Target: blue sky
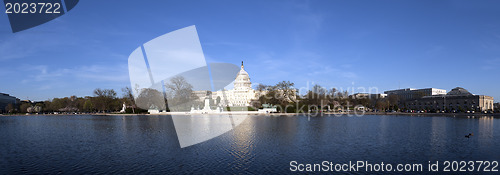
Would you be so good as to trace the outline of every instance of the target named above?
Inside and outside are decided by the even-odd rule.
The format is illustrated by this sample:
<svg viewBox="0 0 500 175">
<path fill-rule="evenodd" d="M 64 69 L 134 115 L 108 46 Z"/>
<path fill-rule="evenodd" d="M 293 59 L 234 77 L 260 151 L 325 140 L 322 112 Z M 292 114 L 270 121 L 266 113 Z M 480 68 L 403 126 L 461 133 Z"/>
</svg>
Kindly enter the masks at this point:
<svg viewBox="0 0 500 175">
<path fill-rule="evenodd" d="M 499 81 L 500 67 L 500 2 L 488 1 L 346 1 L 321 0 L 309 1 L 259 1 L 255 0 L 199 1 L 134 1 L 110 0 L 106 1 L 82 1 L 72 10 L 63 16 L 40 26 L 12 34 L 5 12 L 0 15 L 0 92 L 11 94 L 21 99 L 40 100 L 74 95 L 81 96 L 91 95 L 94 88 L 113 88 L 121 94 L 121 88 L 129 85 L 127 62 L 129 54 L 140 45 L 163 34 L 195 24 L 207 62 L 225 62 L 239 65 L 242 60 L 254 83 L 273 84 L 283 80 L 293 81 L 297 87 L 311 87 L 315 84 L 340 89 L 377 87 L 380 91 L 401 88 L 422 88 L 431 87 L 449 90 L 458 86 L 466 88 L 473 93 L 493 96 L 497 102 L 500 98 Z"/>
</svg>

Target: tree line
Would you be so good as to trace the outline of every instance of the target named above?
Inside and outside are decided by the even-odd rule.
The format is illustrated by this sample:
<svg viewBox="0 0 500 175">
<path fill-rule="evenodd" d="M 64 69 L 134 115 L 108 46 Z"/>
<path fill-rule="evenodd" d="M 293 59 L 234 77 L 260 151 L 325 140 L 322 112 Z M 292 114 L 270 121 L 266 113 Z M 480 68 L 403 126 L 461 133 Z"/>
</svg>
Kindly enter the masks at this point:
<svg viewBox="0 0 500 175">
<path fill-rule="evenodd" d="M 93 96 L 89 96 L 81 97 L 73 96 L 37 102 L 24 101 L 15 106 L 11 105 L 7 106 L 4 112 L 11 113 L 107 113 L 120 111 L 124 103 L 126 106 L 126 113 L 145 113 L 148 108 L 155 107 L 159 109 L 174 110 L 187 110 L 192 106 L 199 105 L 203 103 L 196 104 L 186 103 L 194 100 L 193 91 L 191 86 L 181 77 L 177 77 L 170 80 L 170 82 L 165 84 L 167 88 L 166 95 L 154 89 L 143 89 L 135 100 L 131 87 L 122 88 L 122 94 L 119 96 L 114 89 L 102 89 L 98 88 L 93 91 Z M 336 111 L 341 110 L 353 110 L 355 106 L 362 106 L 368 109 L 375 109 L 380 111 L 391 110 L 398 110 L 399 99 L 396 95 L 391 95 L 385 98 L 357 98 L 349 94 L 348 91 L 339 91 L 334 88 L 327 88 L 317 85 L 305 92 L 300 92 L 294 87 L 295 83 L 288 81 L 282 81 L 274 85 L 265 85 L 261 84 L 257 86 L 256 90 L 261 93 L 257 99 L 251 101 L 251 106 L 255 108 L 261 108 L 265 105 L 275 106 L 279 112 L 295 113 L 298 112 L 307 112 L 311 110 L 332 110 Z"/>
<path fill-rule="evenodd" d="M 78 97 L 74 96 L 59 98 L 54 98 L 50 100 L 35 102 L 24 100 L 17 104 L 9 104 L 4 111 L 6 113 L 106 113 L 120 111 L 124 103 L 127 107 L 127 113 L 146 112 L 143 110 L 136 110 L 136 108 L 131 88 L 127 87 L 122 88 L 122 95 L 118 97 L 118 93 L 113 89 L 104 89 L 98 88 L 93 91 L 93 96 Z"/>
<path fill-rule="evenodd" d="M 398 110 L 399 98 L 395 95 L 390 95 L 385 98 L 374 98 L 370 96 L 360 98 L 348 93 L 348 91 L 339 91 L 335 88 L 331 88 L 329 89 L 317 84 L 305 92 L 299 92 L 299 90 L 294 87 L 294 83 L 287 81 L 283 81 L 273 85 L 258 85 L 257 90 L 262 91 L 266 91 L 267 93 L 252 101 L 252 106 L 258 108 L 262 108 L 264 104 L 272 105 L 276 107 L 279 112 L 295 113 L 298 112 L 307 112 L 312 110 L 321 111 L 325 110 L 336 111 L 343 110 L 341 111 L 352 110 L 357 106 L 362 106 L 366 110 L 370 109 L 379 111 L 394 110 Z"/>
</svg>

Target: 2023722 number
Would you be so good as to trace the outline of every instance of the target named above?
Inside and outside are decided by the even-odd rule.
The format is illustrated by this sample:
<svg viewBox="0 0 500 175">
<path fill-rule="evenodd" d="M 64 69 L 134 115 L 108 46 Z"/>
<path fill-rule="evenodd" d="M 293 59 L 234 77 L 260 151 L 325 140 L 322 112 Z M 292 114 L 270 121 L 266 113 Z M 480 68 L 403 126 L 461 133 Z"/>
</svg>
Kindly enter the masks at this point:
<svg viewBox="0 0 500 175">
<path fill-rule="evenodd" d="M 453 172 L 460 171 L 484 171 L 486 172 L 491 171 L 495 171 L 495 172 L 499 171 L 498 169 L 498 165 L 499 165 L 498 161 L 444 161 L 444 167 L 443 171 L 455 171 Z"/>
<path fill-rule="evenodd" d="M 21 13 L 25 14 L 30 13 L 34 14 L 35 13 L 46 13 L 44 14 L 60 13 L 61 4 L 59 3 L 7 3 L 5 4 L 6 8 L 6 12 L 4 12 L 8 14 L 13 13 Z"/>
</svg>

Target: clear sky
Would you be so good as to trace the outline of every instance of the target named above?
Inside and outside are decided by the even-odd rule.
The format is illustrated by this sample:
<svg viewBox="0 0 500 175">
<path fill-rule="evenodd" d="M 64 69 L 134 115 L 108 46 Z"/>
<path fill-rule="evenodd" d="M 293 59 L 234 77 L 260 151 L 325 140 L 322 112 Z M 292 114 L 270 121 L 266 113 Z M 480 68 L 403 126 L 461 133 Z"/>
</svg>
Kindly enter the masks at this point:
<svg viewBox="0 0 500 175">
<path fill-rule="evenodd" d="M 176 1 L 133 1 L 117 0 L 95 1 L 83 0 L 72 10 L 63 16 L 40 26 L 12 34 L 6 13 L 0 14 L 0 92 L 7 93 L 22 99 L 38 100 L 75 95 L 80 96 L 92 95 L 94 88 L 112 88 L 121 94 L 121 88 L 130 85 L 128 74 L 127 60 L 130 53 L 142 44 L 163 34 L 195 24 L 207 62 L 224 62 L 238 65 L 243 61 L 253 83 L 274 84 L 284 79 L 294 82 L 297 88 L 312 86 L 316 84 L 339 89 L 376 87 L 381 91 L 400 88 L 424 88 L 431 87 L 449 90 L 458 86 L 463 87 L 475 94 L 490 95 L 498 102 L 500 98 L 500 33 L 500 1 L 440 1 L 436 0 L 400 1 L 385 1 L 377 0 L 355 1 L 312 0 L 308 1 L 249 0 L 201 1 L 184 0 Z M 0 10 L 6 11 L 3 5 Z"/>
</svg>

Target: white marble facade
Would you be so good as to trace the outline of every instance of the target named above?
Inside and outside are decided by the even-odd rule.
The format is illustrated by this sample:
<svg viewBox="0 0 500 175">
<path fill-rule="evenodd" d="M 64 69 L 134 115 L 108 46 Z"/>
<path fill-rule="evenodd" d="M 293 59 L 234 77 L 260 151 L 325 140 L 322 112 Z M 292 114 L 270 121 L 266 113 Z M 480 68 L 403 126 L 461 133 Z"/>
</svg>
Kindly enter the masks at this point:
<svg viewBox="0 0 500 175">
<path fill-rule="evenodd" d="M 234 88 L 229 90 L 223 90 L 212 92 L 209 96 L 212 100 L 214 105 L 221 106 L 230 106 L 232 107 L 237 106 L 241 107 L 250 106 L 251 101 L 259 98 L 260 96 L 265 94 L 265 91 L 259 91 L 252 89 L 249 74 L 244 70 L 243 61 L 241 67 L 240 72 L 238 72 L 234 81 Z M 206 97 L 207 91 L 194 91 L 195 95 L 199 97 L 202 102 Z"/>
</svg>

